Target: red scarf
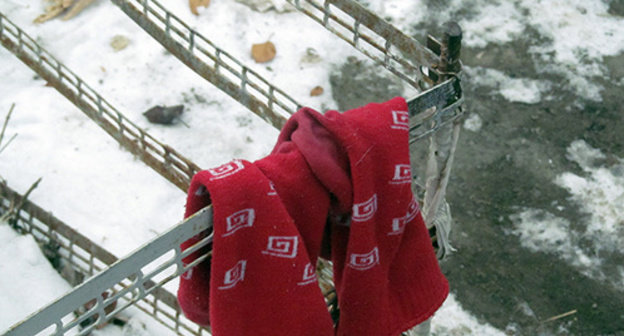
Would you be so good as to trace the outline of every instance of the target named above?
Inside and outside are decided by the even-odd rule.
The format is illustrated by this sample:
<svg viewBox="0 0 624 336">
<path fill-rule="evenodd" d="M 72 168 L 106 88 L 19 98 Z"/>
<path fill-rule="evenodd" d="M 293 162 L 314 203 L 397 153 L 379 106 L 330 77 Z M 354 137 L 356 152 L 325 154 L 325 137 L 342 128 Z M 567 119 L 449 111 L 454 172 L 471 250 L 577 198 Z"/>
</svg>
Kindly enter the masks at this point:
<svg viewBox="0 0 624 336">
<path fill-rule="evenodd" d="M 408 138 L 409 127 L 407 105 L 403 98 L 396 98 L 382 104 L 372 104 L 342 113 L 330 111 L 323 115 L 305 107 L 292 116 L 283 129 L 272 154 L 253 163 L 236 160 L 219 167 L 202 171 L 194 176 L 188 194 L 185 218 L 212 202 L 214 214 L 213 257 L 181 276 L 178 298 L 185 315 L 197 323 L 211 326 L 214 335 L 355 335 L 387 336 L 397 335 L 430 317 L 442 304 L 448 293 L 448 284 L 440 270 L 418 205 L 412 193 Z M 335 282 L 340 310 L 339 325 L 334 329 L 315 275 L 315 266 L 320 253 L 333 261 Z M 182 244 L 184 249 L 197 241 L 197 237 Z M 328 245 L 329 251 L 322 252 L 322 245 Z M 190 262 L 196 255 L 192 255 L 184 262 Z"/>
</svg>

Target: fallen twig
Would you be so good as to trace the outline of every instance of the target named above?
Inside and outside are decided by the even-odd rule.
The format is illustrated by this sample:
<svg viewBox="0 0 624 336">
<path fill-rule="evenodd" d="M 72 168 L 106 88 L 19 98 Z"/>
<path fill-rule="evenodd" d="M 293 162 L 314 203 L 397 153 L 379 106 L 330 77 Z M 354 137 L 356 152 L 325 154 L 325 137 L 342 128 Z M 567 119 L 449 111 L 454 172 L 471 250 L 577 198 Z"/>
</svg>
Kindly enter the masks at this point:
<svg viewBox="0 0 624 336">
<path fill-rule="evenodd" d="M 15 134 L 7 141 L 5 145 L 0 148 L 0 153 L 2 153 L 5 148 L 7 148 L 10 143 L 16 138 L 17 134 L 17 133 Z"/>
<path fill-rule="evenodd" d="M 0 132 L 0 144 L 1 146 L 2 142 L 8 123 L 15 106 L 15 103 L 13 103 L 10 108 L 8 113 L 6 117 L 1 131 Z M 11 141 L 10 139 L 9 142 Z M 0 151 L 1 153 L 1 149 Z"/>
<path fill-rule="evenodd" d="M 549 318 L 541 322 L 544 323 L 550 322 L 569 316 L 577 313 L 577 309 L 576 309 L 560 314 Z"/>
<path fill-rule="evenodd" d="M 15 224 L 19 217 L 19 214 L 31 192 L 36 188 L 42 179 L 41 177 L 32 184 L 24 195 L 19 202 L 8 211 L 0 218 L 0 222 L 10 220 L 12 217 L 14 223 L 9 222 L 9 224 Z"/>
</svg>

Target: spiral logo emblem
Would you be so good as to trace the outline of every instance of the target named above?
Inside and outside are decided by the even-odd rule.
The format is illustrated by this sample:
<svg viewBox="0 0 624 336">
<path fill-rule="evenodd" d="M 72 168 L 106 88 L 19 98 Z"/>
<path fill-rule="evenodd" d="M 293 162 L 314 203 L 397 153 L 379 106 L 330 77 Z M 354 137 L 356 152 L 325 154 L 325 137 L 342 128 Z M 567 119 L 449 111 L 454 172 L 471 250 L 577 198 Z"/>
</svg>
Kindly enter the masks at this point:
<svg viewBox="0 0 624 336">
<path fill-rule="evenodd" d="M 220 290 L 230 289 L 234 287 L 240 282 L 244 280 L 245 272 L 247 261 L 245 260 L 240 260 L 234 267 L 225 272 L 224 278 L 223 285 L 218 287 L 219 291 Z"/>
<path fill-rule="evenodd" d="M 371 198 L 364 202 L 355 204 L 353 206 L 352 221 L 366 221 L 372 218 L 377 210 L 377 195 L 373 194 Z"/>
<path fill-rule="evenodd" d="M 378 247 L 374 247 L 370 252 L 364 254 L 360 254 L 352 253 L 350 256 L 349 266 L 357 270 L 364 271 L 372 268 L 379 263 L 379 254 Z"/>
<path fill-rule="evenodd" d="M 226 232 L 221 236 L 224 237 L 231 235 L 235 232 L 245 227 L 252 227 L 255 220 L 255 210 L 251 208 L 247 208 L 234 213 L 226 218 Z"/>
<path fill-rule="evenodd" d="M 406 215 L 398 218 L 394 218 L 392 221 L 392 230 L 387 235 L 398 235 L 403 233 L 405 228 L 406 224 L 412 221 L 416 217 L 420 210 L 419 205 L 415 198 L 413 198 L 408 206 Z"/>
<path fill-rule="evenodd" d="M 302 280 L 297 284 L 301 286 L 302 286 L 313 283 L 317 281 L 315 270 L 315 268 L 311 263 L 307 263 L 304 269 Z"/>
<path fill-rule="evenodd" d="M 394 129 L 409 130 L 409 116 L 408 112 L 402 111 L 392 111 L 393 123 L 390 127 Z"/>
<path fill-rule="evenodd" d="M 393 179 L 389 182 L 392 184 L 398 184 L 411 183 L 412 176 L 411 171 L 411 166 L 408 164 L 397 164 L 396 166 L 395 164 L 395 169 Z"/>
<path fill-rule="evenodd" d="M 215 180 L 224 178 L 232 175 L 244 169 L 244 165 L 242 161 L 238 160 L 234 160 L 230 162 L 217 167 L 206 170 L 213 176 L 209 180 Z"/>
<path fill-rule="evenodd" d="M 295 258 L 297 254 L 298 240 L 298 236 L 269 236 L 266 250 L 262 251 L 263 254 L 271 255 L 273 256 L 285 258 Z"/>
</svg>

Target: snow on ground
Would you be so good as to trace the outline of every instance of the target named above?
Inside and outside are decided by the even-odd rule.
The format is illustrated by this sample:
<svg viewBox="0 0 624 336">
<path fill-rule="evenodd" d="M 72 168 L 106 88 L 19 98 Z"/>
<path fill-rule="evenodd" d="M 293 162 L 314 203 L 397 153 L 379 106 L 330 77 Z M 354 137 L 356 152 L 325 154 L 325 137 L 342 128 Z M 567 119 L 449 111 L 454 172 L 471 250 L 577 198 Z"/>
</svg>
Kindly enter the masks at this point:
<svg viewBox="0 0 624 336">
<path fill-rule="evenodd" d="M 463 45 L 475 48 L 484 48 L 490 45 L 504 45 L 517 40 L 527 39 L 531 42 L 529 51 L 533 56 L 533 63 L 540 69 L 540 73 L 562 76 L 565 80 L 561 85 L 566 86 L 578 96 L 595 101 L 601 101 L 602 86 L 591 79 L 608 77 L 607 68 L 602 64 L 603 56 L 613 56 L 624 52 L 624 19 L 608 13 L 609 1 L 563 0 L 547 1 L 541 0 L 509 1 L 487 0 L 411 1 L 387 0 L 376 6 L 377 11 L 394 18 L 394 23 L 405 31 L 413 30 L 413 26 L 419 22 L 436 22 L 440 24 L 450 20 L 457 20 L 464 30 Z M 430 15 L 428 8 L 434 8 L 436 15 Z"/>
<path fill-rule="evenodd" d="M 30 235 L 20 235 L 9 227 L 7 223 L 0 223 L 0 261 L 0 274 L 12 276 L 0 276 L 0 294 L 2 298 L 0 302 L 0 330 L 5 330 L 34 312 L 57 299 L 71 290 L 70 286 L 53 268 L 41 252 L 37 244 Z M 432 321 L 432 335 L 503 335 L 505 334 L 486 324 L 479 323 L 476 318 L 464 310 L 451 294 L 442 307 L 434 317 Z M 100 330 L 93 331 L 95 336 L 110 336 L 121 335 L 125 336 L 162 335 L 170 335 L 169 331 L 139 310 L 130 308 L 121 315 L 128 319 L 128 323 L 122 327 L 110 325 Z"/>
<path fill-rule="evenodd" d="M 506 75 L 504 72 L 493 69 L 478 67 L 473 68 L 466 66 L 465 69 L 466 76 L 468 76 L 470 81 L 492 89 L 492 94 L 500 94 L 507 100 L 511 102 L 516 102 L 530 104 L 536 104 L 542 100 L 542 93 L 548 90 L 552 84 L 548 81 L 542 80 L 537 80 L 526 78 L 512 78 Z"/>
<path fill-rule="evenodd" d="M 438 336 L 452 335 L 463 336 L 475 335 L 494 336 L 503 336 L 508 334 L 493 327 L 486 323 L 480 323 L 477 318 L 462 308 L 460 304 L 456 301 L 455 297 L 452 293 L 433 317 L 432 321 L 431 336 Z"/>
<path fill-rule="evenodd" d="M 19 135 L 0 157 L 0 175 L 16 190 L 23 193 L 40 175 L 44 179 L 29 198 L 119 257 L 123 256 L 167 229 L 182 217 L 184 194 L 119 147 L 110 137 L 6 50 L 0 48 L 0 111 L 3 115 L 13 103 L 17 104 L 6 133 Z M 110 2 L 97 2 L 80 15 L 69 21 L 53 20 L 41 25 L 32 25 L 32 20 L 43 11 L 44 1 L 25 2 L 8 0 L 0 2 L 0 10 L 82 78 L 114 106 L 136 123 L 204 168 L 215 166 L 233 158 L 256 159 L 267 154 L 276 139 L 277 131 L 189 70 L 154 41 Z M 335 104 L 329 92 L 329 72 L 349 56 L 362 57 L 353 49 L 298 13 L 258 13 L 241 4 L 215 1 L 197 17 L 192 15 L 184 1 L 166 3 L 168 8 L 230 53 L 262 74 L 304 104 L 319 109 L 333 108 Z M 7 242 L 1 250 L 2 267 L 11 267 L 4 274 L 12 274 L 11 279 L 30 279 L 35 282 L 0 283 L 0 301 L 11 305 L 0 305 L 0 326 L 2 330 L 66 291 L 70 288 L 55 274 L 37 250 L 36 244 L 27 237 L 18 237 L 3 224 L 0 228 L 0 240 Z M 498 335 L 502 333 L 476 321 L 450 297 L 433 321 L 433 330 L 441 334 L 446 330 L 483 330 L 482 335 Z M 151 106 L 185 104 L 185 111 L 181 118 L 190 128 L 179 123 L 170 127 L 150 125 L 141 114 Z M 111 326 L 97 332 L 101 335 L 159 335 L 148 319 L 129 309 L 130 323 L 123 329 Z M 271 40 L 277 46 L 277 58 L 268 65 L 255 65 L 249 54 L 251 44 Z M 116 52 L 110 45 L 110 41 L 120 34 L 131 41 L 126 49 Z M 326 89 L 321 97 L 310 97 L 309 90 L 318 85 Z M 309 49 L 320 56 L 311 62 Z M 24 292 L 34 293 L 24 299 Z M 176 288 L 175 282 L 167 288 Z"/>
<path fill-rule="evenodd" d="M 7 134 L 20 134 L 0 156 L 0 175 L 22 193 L 40 176 L 44 178 L 31 199 L 120 257 L 161 233 L 180 219 L 183 211 L 184 194 L 122 149 L 111 138 L 7 51 L 0 47 L 0 118 L 14 102 L 16 106 Z M 71 21 L 53 20 L 38 26 L 31 21 L 43 11 L 44 1 L 1 0 L 0 11 L 29 33 L 134 122 L 206 169 L 236 157 L 253 160 L 268 154 L 276 138 L 277 131 L 182 65 L 110 2 L 99 1 Z M 463 10 L 472 14 L 460 16 L 467 47 L 483 48 L 490 44 L 502 45 L 539 31 L 531 50 L 533 62 L 547 74 L 561 75 L 567 83 L 552 83 L 542 78 L 517 78 L 505 73 L 503 69 L 467 68 L 467 76 L 510 101 L 533 104 L 547 98 L 540 93 L 552 85 L 567 85 L 582 98 L 600 101 L 602 88 L 591 78 L 607 76 L 601 57 L 624 52 L 624 20 L 607 14 L 607 2 L 574 0 L 505 2 L 493 0 L 448 0 L 435 17 L 427 16 L 427 1 L 361 1 L 383 17 L 390 17 L 398 27 L 410 32 L 414 23 L 427 20 L 447 21 Z M 186 22 L 305 105 L 322 110 L 336 106 L 329 91 L 329 72 L 349 56 L 362 57 L 354 50 L 299 13 L 258 13 L 241 4 L 215 0 L 197 16 L 191 14 L 185 1 L 167 1 L 166 6 Z M 580 140 L 569 145 L 569 159 L 580 166 L 582 174 L 566 172 L 552 182 L 568 190 L 590 222 L 586 232 L 576 232 L 566 219 L 540 209 L 521 209 L 513 219 L 516 233 L 527 248 L 556 254 L 589 275 L 601 276 L 590 270 L 601 263 L 601 252 L 617 249 L 624 215 L 624 160 L 604 163 L 604 155 Z M 0 224 L 2 274 L 14 274 L 20 282 L 0 283 L 0 330 L 69 289 L 56 275 L 43 270 L 46 259 L 37 259 L 36 245 Z M 433 334 L 499 335 L 503 332 L 482 324 L 462 309 L 452 295 L 433 319 Z M 170 127 L 149 124 L 140 113 L 156 105 L 186 105 L 182 119 L 190 128 L 179 123 Z M 267 65 L 255 65 L 249 53 L 250 45 L 271 40 L 277 47 L 277 58 Z M 19 300 L 10 295 L 24 291 L 11 286 L 21 284 L 28 288 L 55 287 L 38 301 L 38 295 Z M 118 34 L 129 39 L 129 47 L 116 52 L 109 43 Z M 475 112 L 464 126 L 470 131 L 478 131 L 482 122 Z M 141 329 L 148 321 L 131 312 L 130 328 Z M 326 90 L 320 97 L 310 97 L 309 91 L 318 84 Z M 37 284 L 28 285 L 34 271 L 40 275 Z M 112 334 L 128 334 L 128 330 L 116 330 Z M 624 267 L 619 272 L 624 284 Z M 22 255 L 9 251 L 11 246 Z M 580 246 L 591 242 L 589 248 Z M 311 53 L 320 57 L 307 57 Z"/>
<path fill-rule="evenodd" d="M 15 323 L 26 317 L 54 299 L 70 291 L 72 287 L 61 278 L 41 252 L 32 236 L 21 236 L 8 226 L 7 222 L 0 222 L 0 261 L 0 274 L 3 274 L 0 278 L 0 330 L 5 330 Z M 24 293 L 33 293 L 25 296 Z"/>
<path fill-rule="evenodd" d="M 604 279 L 605 275 L 600 270 L 603 260 L 602 256 L 614 252 L 621 251 L 624 234 L 624 159 L 618 157 L 613 164 L 604 164 L 605 155 L 599 150 L 590 146 L 584 140 L 577 140 L 568 145 L 568 159 L 578 164 L 584 174 L 580 175 L 570 172 L 561 173 L 553 182 L 570 192 L 571 198 L 577 205 L 581 212 L 589 216 L 588 225 L 581 231 L 571 227 L 570 221 L 541 209 L 524 209 L 511 218 L 515 225 L 513 233 L 519 236 L 523 245 L 531 250 L 557 254 L 561 259 L 573 265 L 589 277 Z M 624 267 L 619 266 L 619 279 L 614 280 L 616 288 L 624 288 Z"/>
<path fill-rule="evenodd" d="M 8 226 L 7 222 L 1 222 L 0 227 L 0 261 L 0 274 L 4 275 L 0 279 L 0 331 L 4 331 L 16 323 L 22 320 L 70 291 L 71 287 L 56 271 L 42 253 L 32 236 L 28 235 L 21 235 Z M 128 319 L 128 323 L 122 327 L 111 325 L 93 332 L 93 336 L 114 336 L 118 335 L 129 336 L 143 336 L 150 335 L 163 336 L 170 335 L 170 331 L 157 323 L 149 316 L 135 308 L 130 308 L 120 315 Z M 65 318 L 64 322 L 69 322 L 70 318 Z"/>
</svg>

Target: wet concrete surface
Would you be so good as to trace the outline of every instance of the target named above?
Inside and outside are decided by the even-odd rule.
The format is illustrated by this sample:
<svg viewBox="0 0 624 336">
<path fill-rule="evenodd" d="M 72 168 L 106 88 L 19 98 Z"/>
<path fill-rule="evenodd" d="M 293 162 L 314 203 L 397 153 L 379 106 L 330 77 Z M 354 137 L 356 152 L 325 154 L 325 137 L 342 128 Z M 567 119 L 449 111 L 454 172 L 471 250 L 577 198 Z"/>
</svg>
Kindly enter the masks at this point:
<svg viewBox="0 0 624 336">
<path fill-rule="evenodd" d="M 613 15 L 622 16 L 624 16 L 624 0 L 610 0 L 609 9 L 609 13 Z"/>
<path fill-rule="evenodd" d="M 458 147 L 457 157 L 448 191 L 448 198 L 453 210 L 456 225 L 452 237 L 458 251 L 441 264 L 451 283 L 458 299 L 465 308 L 498 328 L 503 329 L 515 324 L 519 335 L 624 335 L 624 291 L 608 283 L 587 277 L 555 255 L 544 253 L 534 253 L 521 246 L 518 237 L 507 233 L 514 227 L 509 217 L 524 207 L 543 209 L 571 221 L 572 225 L 582 226 L 587 215 L 579 212 L 566 191 L 553 183 L 555 176 L 565 171 L 578 172 L 579 168 L 566 159 L 566 148 L 574 140 L 583 139 L 594 147 L 602 149 L 614 156 L 623 157 L 624 115 L 617 95 L 605 94 L 602 103 L 583 102 L 580 108 L 568 104 L 579 99 L 568 92 L 552 92 L 559 97 L 553 101 L 529 105 L 509 102 L 475 86 L 466 85 L 466 105 L 483 119 L 483 128 L 478 132 L 463 131 Z M 604 268 L 621 265 L 624 259 L 622 253 L 611 256 Z M 546 323 L 541 321 L 574 310 L 578 311 L 575 315 Z M 476 51 L 467 50 L 468 57 Z"/>
<path fill-rule="evenodd" d="M 622 78 L 624 55 L 607 58 L 604 63 L 610 70 L 611 78 L 593 79 L 604 86 L 602 102 L 588 101 L 578 97 L 568 86 L 565 78 L 540 72 L 539 66 L 527 54 L 529 38 L 506 45 L 490 45 L 484 48 L 464 48 L 462 58 L 466 66 L 492 68 L 505 72 L 508 76 L 551 80 L 553 84 L 546 94 L 551 98 L 535 104 L 511 103 L 488 87 L 466 80 L 464 85 L 467 109 L 480 116 L 483 126 L 478 132 L 462 130 L 448 191 L 448 198 L 455 222 L 451 238 L 458 251 L 440 263 L 460 304 L 479 319 L 513 335 L 624 335 L 624 289 L 608 281 L 600 281 L 587 276 L 554 254 L 534 252 L 522 247 L 518 237 L 509 232 L 514 228 L 510 216 L 525 208 L 539 208 L 569 220 L 572 228 L 581 232 L 589 216 L 578 210 L 579 206 L 570 200 L 570 194 L 553 182 L 556 176 L 566 171 L 580 173 L 582 169 L 566 158 L 566 149 L 572 141 L 582 139 L 607 155 L 606 161 L 624 157 L 624 110 L 621 97 L 624 90 L 613 82 Z M 332 76 L 332 91 L 342 110 L 377 100 L 382 101 L 393 96 L 393 92 L 377 92 L 346 100 L 346 91 L 376 83 L 355 80 L 352 75 L 353 65 L 346 64 Z M 624 253 L 620 251 L 602 256 L 605 260 L 601 270 L 608 276 L 617 266 L 624 264 Z M 547 319 L 572 311 L 577 312 L 551 321 Z"/>
</svg>

